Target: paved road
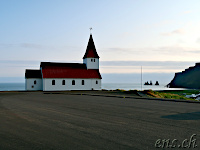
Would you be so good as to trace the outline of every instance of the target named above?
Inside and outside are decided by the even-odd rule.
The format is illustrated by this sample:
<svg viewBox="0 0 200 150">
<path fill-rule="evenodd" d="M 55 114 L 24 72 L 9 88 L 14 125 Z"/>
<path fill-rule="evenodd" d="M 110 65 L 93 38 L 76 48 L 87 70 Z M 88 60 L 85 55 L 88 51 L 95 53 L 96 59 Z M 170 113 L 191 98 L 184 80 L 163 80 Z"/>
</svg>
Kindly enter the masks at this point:
<svg viewBox="0 0 200 150">
<path fill-rule="evenodd" d="M 170 139 L 170 143 L 174 140 L 173 146 L 178 146 L 185 139 L 189 139 L 184 141 L 182 146 L 186 146 L 190 143 L 198 146 L 194 149 L 200 149 L 200 104 L 178 102 L 160 101 L 156 101 L 141 99 L 132 99 L 108 97 L 81 95 L 53 94 L 44 94 L 41 92 L 33 92 L 25 93 L 0 93 L 0 150 L 9 149 L 25 149 L 23 150 L 32 149 L 38 150 L 41 149 L 113 149 L 130 149 L 134 150 L 141 149 L 155 149 L 155 145 L 157 140 L 157 146 L 163 146 L 162 142 L 160 143 L 158 139 Z M 193 142 L 189 142 L 190 137 L 194 134 L 197 134 L 193 136 Z"/>
</svg>

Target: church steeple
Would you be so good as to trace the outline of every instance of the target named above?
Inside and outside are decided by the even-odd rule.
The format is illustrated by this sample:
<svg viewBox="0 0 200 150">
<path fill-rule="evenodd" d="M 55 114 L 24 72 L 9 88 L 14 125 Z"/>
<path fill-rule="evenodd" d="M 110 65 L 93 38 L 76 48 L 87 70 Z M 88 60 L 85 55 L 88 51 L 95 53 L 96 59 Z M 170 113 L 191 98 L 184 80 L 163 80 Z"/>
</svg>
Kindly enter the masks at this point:
<svg viewBox="0 0 200 150">
<path fill-rule="evenodd" d="M 100 58 L 97 53 L 96 50 L 92 35 L 91 33 L 90 36 L 87 47 L 85 54 L 83 58 L 83 59 L 88 58 Z"/>
<path fill-rule="evenodd" d="M 100 58 L 97 53 L 96 50 L 92 35 L 91 33 L 90 36 L 87 47 L 85 54 L 83 58 L 83 63 L 86 64 L 87 69 L 99 69 L 99 58 Z"/>
</svg>

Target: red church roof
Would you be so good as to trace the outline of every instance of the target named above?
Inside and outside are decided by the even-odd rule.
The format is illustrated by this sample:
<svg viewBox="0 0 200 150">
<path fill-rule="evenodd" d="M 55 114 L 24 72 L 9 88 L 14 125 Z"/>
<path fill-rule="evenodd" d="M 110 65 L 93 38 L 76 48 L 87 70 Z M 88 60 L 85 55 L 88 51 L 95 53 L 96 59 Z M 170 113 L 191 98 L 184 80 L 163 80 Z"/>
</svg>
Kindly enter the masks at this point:
<svg viewBox="0 0 200 150">
<path fill-rule="evenodd" d="M 87 47 L 85 54 L 83 58 L 83 59 L 86 58 L 99 58 L 99 57 L 96 51 L 95 45 L 91 34 L 90 36 Z"/>
<path fill-rule="evenodd" d="M 43 78 L 92 78 L 101 79 L 101 76 L 98 69 L 87 69 L 85 64 L 71 63 L 59 63 L 45 62 L 41 62 L 41 65 Z"/>
</svg>

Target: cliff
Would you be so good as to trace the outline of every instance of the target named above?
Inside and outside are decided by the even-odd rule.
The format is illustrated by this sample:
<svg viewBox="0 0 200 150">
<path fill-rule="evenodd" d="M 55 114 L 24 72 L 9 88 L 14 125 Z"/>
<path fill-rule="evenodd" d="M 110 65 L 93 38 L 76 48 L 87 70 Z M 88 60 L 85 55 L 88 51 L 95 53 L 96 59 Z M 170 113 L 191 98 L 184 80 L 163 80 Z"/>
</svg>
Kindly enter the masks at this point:
<svg viewBox="0 0 200 150">
<path fill-rule="evenodd" d="M 195 66 L 191 67 L 188 68 L 181 72 L 175 73 L 175 75 L 171 82 L 167 85 L 168 87 L 173 88 L 185 88 L 200 89 L 200 63 L 196 63 Z"/>
</svg>

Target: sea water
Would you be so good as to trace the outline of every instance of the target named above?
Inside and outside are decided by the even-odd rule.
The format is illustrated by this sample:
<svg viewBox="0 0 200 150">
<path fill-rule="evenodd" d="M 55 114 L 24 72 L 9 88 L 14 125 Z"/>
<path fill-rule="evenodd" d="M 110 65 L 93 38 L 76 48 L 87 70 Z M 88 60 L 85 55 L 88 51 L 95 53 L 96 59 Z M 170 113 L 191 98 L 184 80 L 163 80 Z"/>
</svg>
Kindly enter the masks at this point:
<svg viewBox="0 0 200 150">
<path fill-rule="evenodd" d="M 139 83 L 102 83 L 102 89 L 111 90 L 119 89 L 128 90 L 149 90 L 147 89 L 156 90 L 184 90 L 186 89 L 180 88 L 168 88 L 167 89 L 166 84 L 154 85 L 142 85 Z M 24 91 L 25 89 L 25 83 L 0 83 L 0 91 Z"/>
<path fill-rule="evenodd" d="M 130 90 L 187 90 L 183 88 L 167 88 L 166 85 L 168 84 L 152 85 L 142 85 L 139 83 L 102 83 L 102 89 L 113 90 L 117 89 Z"/>
<path fill-rule="evenodd" d="M 0 83 L 0 91 L 24 91 L 25 89 L 25 83 Z"/>
</svg>

